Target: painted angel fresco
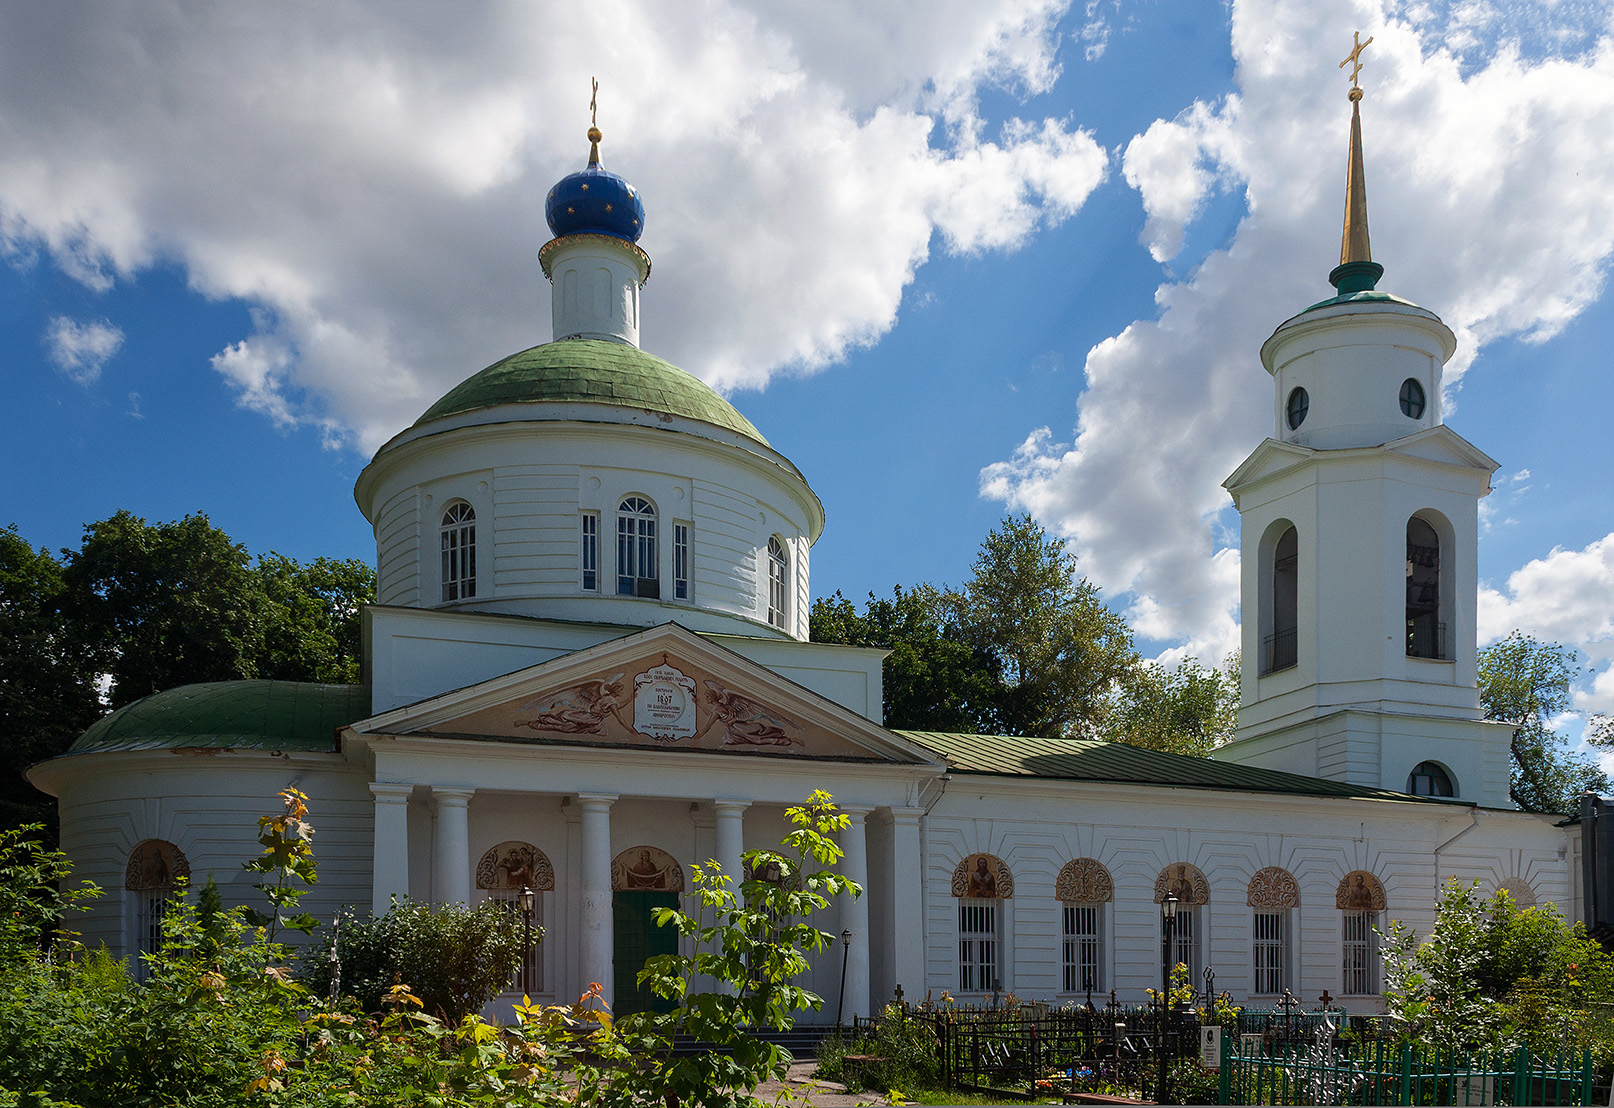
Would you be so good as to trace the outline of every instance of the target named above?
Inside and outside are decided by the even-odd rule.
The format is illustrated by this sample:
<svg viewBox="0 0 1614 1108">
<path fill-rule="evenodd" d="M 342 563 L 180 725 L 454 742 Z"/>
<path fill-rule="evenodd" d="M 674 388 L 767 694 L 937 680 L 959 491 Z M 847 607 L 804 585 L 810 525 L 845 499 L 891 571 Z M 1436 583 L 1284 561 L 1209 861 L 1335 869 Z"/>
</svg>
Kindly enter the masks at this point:
<svg viewBox="0 0 1614 1108">
<path fill-rule="evenodd" d="M 714 724 L 723 726 L 725 734 L 724 745 L 788 746 L 801 744 L 800 739 L 788 735 L 786 729 L 799 729 L 799 725 L 785 717 L 772 712 L 752 699 L 729 689 L 714 680 L 708 679 L 704 682 L 707 690 L 706 699 L 714 714 Z"/>
<path fill-rule="evenodd" d="M 582 682 L 532 700 L 520 706 L 518 712 L 535 711 L 531 717 L 517 719 L 514 725 L 535 730 L 574 734 L 602 734 L 605 720 L 619 707 L 625 703 L 623 681 L 625 674 L 620 673 L 607 680 L 593 680 Z"/>
</svg>

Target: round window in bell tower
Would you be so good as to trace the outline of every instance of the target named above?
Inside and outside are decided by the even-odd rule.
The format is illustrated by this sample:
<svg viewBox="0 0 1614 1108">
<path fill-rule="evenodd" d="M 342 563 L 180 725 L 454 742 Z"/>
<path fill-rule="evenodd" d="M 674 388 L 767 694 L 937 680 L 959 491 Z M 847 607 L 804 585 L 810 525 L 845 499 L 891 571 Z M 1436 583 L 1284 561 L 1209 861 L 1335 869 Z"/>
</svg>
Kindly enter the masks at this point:
<svg viewBox="0 0 1614 1108">
<path fill-rule="evenodd" d="M 1309 410 L 1309 395 L 1304 387 L 1295 387 L 1288 396 L 1286 407 L 1288 425 L 1291 430 L 1296 429 L 1304 422 Z"/>
<path fill-rule="evenodd" d="M 1415 378 L 1408 378 L 1402 384 L 1399 395 L 1399 401 L 1402 412 L 1410 418 L 1419 419 L 1423 416 L 1426 406 L 1426 396 L 1422 386 Z"/>
</svg>

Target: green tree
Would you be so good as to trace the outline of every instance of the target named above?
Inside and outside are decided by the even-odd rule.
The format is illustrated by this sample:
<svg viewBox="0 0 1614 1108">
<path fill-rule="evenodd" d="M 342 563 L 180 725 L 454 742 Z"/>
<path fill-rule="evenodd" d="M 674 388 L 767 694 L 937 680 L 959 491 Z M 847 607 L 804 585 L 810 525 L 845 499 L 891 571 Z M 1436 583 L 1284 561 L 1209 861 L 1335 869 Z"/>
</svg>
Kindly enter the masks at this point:
<svg viewBox="0 0 1614 1108">
<path fill-rule="evenodd" d="M 1097 733 L 1113 686 L 1127 676 L 1137 661 L 1128 625 L 1102 602 L 1098 588 L 1080 574 L 1074 556 L 1028 515 L 1007 518 L 986 537 L 963 589 L 949 592 L 946 599 L 961 642 L 987 654 L 997 666 L 1004 684 L 996 708 L 996 729 L 1008 734 L 1065 737 Z"/>
<path fill-rule="evenodd" d="M 1224 670 L 1208 669 L 1191 657 L 1172 668 L 1140 661 L 1119 684 L 1099 731 L 1104 739 L 1162 751 L 1203 757 L 1232 738 L 1236 728 L 1239 697 L 1238 659 L 1233 656 Z"/>
<path fill-rule="evenodd" d="M 321 557 L 306 565 L 272 551 L 258 560 L 255 571 L 263 601 L 263 640 L 254 663 L 256 677 L 352 684 L 360 680 L 361 609 L 375 600 L 375 571 L 359 559 L 339 560 Z"/>
<path fill-rule="evenodd" d="M 1516 804 L 1528 811 L 1568 813 L 1578 811 L 1579 797 L 1584 790 L 1605 791 L 1610 787 L 1608 778 L 1594 762 L 1570 752 L 1566 735 L 1553 729 L 1551 721 L 1572 710 L 1570 685 L 1578 670 L 1575 650 L 1556 643 L 1544 643 L 1516 631 L 1478 652 L 1478 678 L 1482 705 L 1486 718 L 1512 724 L 1510 794 Z"/>
<path fill-rule="evenodd" d="M 862 613 L 840 593 L 814 601 L 810 614 L 810 636 L 814 641 L 888 649 L 883 668 L 884 725 L 891 729 L 974 733 L 992 729 L 1002 684 L 995 661 L 985 650 L 964 645 L 945 621 L 946 608 L 937 589 L 923 584 L 908 591 L 897 585 L 889 599 L 876 598 L 872 592 Z"/>
<path fill-rule="evenodd" d="M 14 828 L 32 822 L 46 825 L 45 841 L 55 843 L 55 801 L 30 785 L 22 774 L 34 763 L 59 754 L 101 713 L 92 667 L 84 665 L 85 648 L 76 625 L 63 617 L 65 586 L 60 565 L 46 550 L 33 548 L 11 528 L 0 530 L 0 827 Z"/>
</svg>

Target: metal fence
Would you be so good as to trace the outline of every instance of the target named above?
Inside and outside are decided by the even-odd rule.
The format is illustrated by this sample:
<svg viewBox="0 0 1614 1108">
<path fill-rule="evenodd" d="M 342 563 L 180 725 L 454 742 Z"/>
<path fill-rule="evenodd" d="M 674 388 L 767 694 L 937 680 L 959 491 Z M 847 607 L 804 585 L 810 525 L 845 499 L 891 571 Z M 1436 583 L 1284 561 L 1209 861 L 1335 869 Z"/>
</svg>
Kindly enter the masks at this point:
<svg viewBox="0 0 1614 1108">
<path fill-rule="evenodd" d="M 1243 1037 L 1241 1046 L 1257 1048 L 1248 1054 L 1231 1039 L 1224 1040 L 1220 1073 L 1219 1104 L 1286 1105 L 1584 1105 L 1600 1101 L 1590 1052 L 1535 1055 L 1525 1048 L 1498 1055 L 1455 1053 L 1378 1040 L 1348 1042 L 1342 1046 L 1321 1035 L 1311 1043 L 1294 1042 L 1273 1044 Z"/>
</svg>

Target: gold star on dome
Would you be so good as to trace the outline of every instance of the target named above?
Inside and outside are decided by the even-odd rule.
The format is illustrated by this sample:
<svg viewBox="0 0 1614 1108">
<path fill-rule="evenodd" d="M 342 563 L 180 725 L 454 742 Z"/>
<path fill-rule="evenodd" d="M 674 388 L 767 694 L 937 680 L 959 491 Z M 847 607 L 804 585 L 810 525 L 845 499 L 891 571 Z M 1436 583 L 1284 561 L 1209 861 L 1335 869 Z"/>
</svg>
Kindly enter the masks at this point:
<svg viewBox="0 0 1614 1108">
<path fill-rule="evenodd" d="M 575 214 L 575 209 L 569 205 L 567 209 L 568 214 Z"/>
<path fill-rule="evenodd" d="M 613 211 L 613 205 L 609 203 L 605 204 L 605 211 L 609 212 Z"/>
<path fill-rule="evenodd" d="M 583 191 L 588 191 L 589 187 L 588 183 L 582 183 L 581 187 Z"/>
</svg>

